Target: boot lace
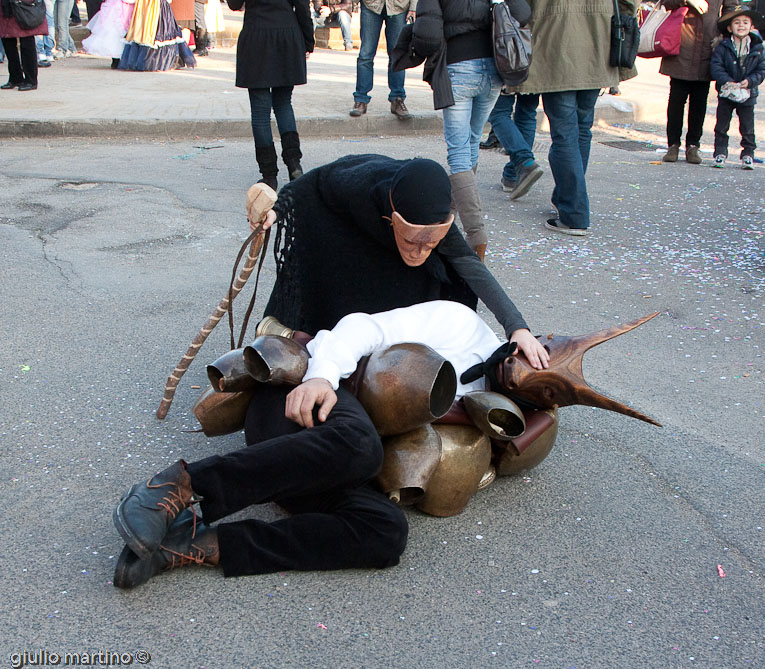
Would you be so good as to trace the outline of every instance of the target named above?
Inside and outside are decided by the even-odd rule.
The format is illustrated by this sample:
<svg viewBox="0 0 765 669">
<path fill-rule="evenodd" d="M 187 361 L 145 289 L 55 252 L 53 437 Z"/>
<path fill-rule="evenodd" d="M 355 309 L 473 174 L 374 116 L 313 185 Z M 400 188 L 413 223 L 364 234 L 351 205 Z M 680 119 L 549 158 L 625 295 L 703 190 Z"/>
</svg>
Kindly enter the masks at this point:
<svg viewBox="0 0 765 669">
<path fill-rule="evenodd" d="M 156 489 L 165 486 L 171 486 L 167 493 L 156 505 L 163 509 L 172 517 L 176 516 L 192 502 L 184 498 L 177 483 L 173 482 L 164 483 L 155 485 L 147 483 L 147 487 Z"/>
<path fill-rule="evenodd" d="M 174 551 L 161 545 L 161 549 L 170 554 L 170 560 L 166 568 L 167 570 L 194 564 L 203 565 L 205 562 L 206 551 L 192 542 L 189 547 L 186 553 Z"/>
</svg>

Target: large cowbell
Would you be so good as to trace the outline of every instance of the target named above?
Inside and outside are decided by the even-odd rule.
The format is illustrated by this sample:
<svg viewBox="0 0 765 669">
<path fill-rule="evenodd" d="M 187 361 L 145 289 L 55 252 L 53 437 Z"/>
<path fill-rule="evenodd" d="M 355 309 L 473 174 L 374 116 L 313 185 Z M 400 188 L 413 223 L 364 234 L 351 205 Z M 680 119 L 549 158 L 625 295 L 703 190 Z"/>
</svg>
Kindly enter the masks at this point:
<svg viewBox="0 0 765 669">
<path fill-rule="evenodd" d="M 550 353 L 549 369 L 535 370 L 523 355 L 511 355 L 498 365 L 496 377 L 499 383 L 511 397 L 524 401 L 539 409 L 550 409 L 578 404 L 602 408 L 636 418 L 657 426 L 662 425 L 650 417 L 595 391 L 583 378 L 582 359 L 585 352 L 599 344 L 631 330 L 655 317 L 659 311 L 638 320 L 590 334 L 571 337 L 552 335 L 541 341 Z"/>
</svg>

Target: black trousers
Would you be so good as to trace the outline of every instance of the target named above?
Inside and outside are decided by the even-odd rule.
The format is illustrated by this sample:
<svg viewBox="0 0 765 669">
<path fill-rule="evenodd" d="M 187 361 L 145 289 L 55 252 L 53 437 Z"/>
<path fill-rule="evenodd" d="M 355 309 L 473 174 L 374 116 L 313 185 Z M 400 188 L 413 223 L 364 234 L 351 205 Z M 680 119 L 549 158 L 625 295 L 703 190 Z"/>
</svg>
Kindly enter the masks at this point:
<svg viewBox="0 0 765 669">
<path fill-rule="evenodd" d="M 285 396 L 291 388 L 263 385 L 258 388 L 249 406 L 245 432 L 248 446 L 232 453 L 211 457 L 188 465 L 193 491 L 204 498 L 200 504 L 204 521 L 210 523 L 252 504 L 274 501 L 293 514 L 288 518 L 269 523 L 254 519 L 221 524 L 217 527 L 222 568 L 226 577 L 290 570 L 321 570 L 368 567 L 381 568 L 397 564 L 406 544 L 408 526 L 404 514 L 386 496 L 372 488 L 369 481 L 378 472 L 382 462 L 382 444 L 369 418 L 353 395 L 341 388 L 338 392 L 338 401 L 326 421 L 306 430 L 284 417 Z"/>
<path fill-rule="evenodd" d="M 710 81 L 692 81 L 674 78 L 670 78 L 670 89 L 667 113 L 667 139 L 669 145 L 679 145 L 681 141 L 686 100 L 688 100 L 688 119 L 685 146 L 699 146 L 703 131 L 710 85 Z"/>
<path fill-rule="evenodd" d="M 718 97 L 718 101 L 715 130 L 715 145 L 714 154 L 728 156 L 728 133 L 734 108 L 738 116 L 742 150 L 740 155 L 741 159 L 746 155 L 753 156 L 756 148 L 754 122 L 754 105 L 746 105 L 732 101 L 726 98 Z"/>
<path fill-rule="evenodd" d="M 17 84 L 27 83 L 37 85 L 38 81 L 38 67 L 37 54 L 34 36 L 17 38 L 13 37 L 9 38 L 3 37 L 2 42 L 7 58 L 10 83 Z"/>
</svg>

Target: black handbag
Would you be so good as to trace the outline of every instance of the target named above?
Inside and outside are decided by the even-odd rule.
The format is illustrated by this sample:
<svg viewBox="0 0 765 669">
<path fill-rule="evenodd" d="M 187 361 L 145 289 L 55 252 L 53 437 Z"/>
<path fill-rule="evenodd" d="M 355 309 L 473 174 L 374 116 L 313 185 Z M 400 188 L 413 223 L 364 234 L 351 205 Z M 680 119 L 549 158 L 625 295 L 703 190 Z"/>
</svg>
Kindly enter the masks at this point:
<svg viewBox="0 0 765 669">
<path fill-rule="evenodd" d="M 611 40 L 609 65 L 615 67 L 633 68 L 637 56 L 640 38 L 639 26 L 636 16 L 624 16 L 620 14 L 617 0 L 613 0 L 615 14 L 611 17 Z"/>
<path fill-rule="evenodd" d="M 17 23 L 22 30 L 29 30 L 39 27 L 46 19 L 46 8 L 43 0 L 33 0 L 33 2 L 26 2 L 22 0 L 11 0 L 12 14 Z"/>
<path fill-rule="evenodd" d="M 522 83 L 528 78 L 531 61 L 531 30 L 527 27 L 522 27 L 512 14 L 508 5 L 504 1 L 494 3 L 492 8 L 493 20 L 493 46 L 495 66 L 500 77 L 506 86 L 516 86 Z"/>
</svg>

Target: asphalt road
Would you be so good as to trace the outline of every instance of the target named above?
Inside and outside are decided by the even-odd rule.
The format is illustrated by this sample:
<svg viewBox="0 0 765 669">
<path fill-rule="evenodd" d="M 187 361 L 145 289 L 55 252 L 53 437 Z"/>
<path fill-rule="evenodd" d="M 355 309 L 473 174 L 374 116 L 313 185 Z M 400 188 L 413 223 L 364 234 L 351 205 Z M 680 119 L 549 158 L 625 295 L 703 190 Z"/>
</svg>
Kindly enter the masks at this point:
<svg viewBox="0 0 765 669">
<path fill-rule="evenodd" d="M 503 156 L 483 153 L 479 178 L 490 237 L 488 263 L 538 333 L 581 334 L 661 311 L 651 322 L 586 354 L 585 375 L 596 388 L 660 420 L 663 429 L 586 406 L 562 409 L 559 439 L 549 458 L 525 476 L 498 480 L 457 517 L 440 519 L 409 511 L 410 540 L 400 565 L 387 571 L 294 572 L 227 580 L 215 569 L 192 568 L 161 575 L 135 591 L 121 592 L 110 584 L 121 541 L 111 522 L 111 510 L 127 487 L 182 457 L 191 460 L 240 447 L 240 434 L 209 440 L 195 430 L 191 406 L 206 378 L 203 365 L 228 349 L 227 327 L 220 325 L 184 378 L 166 421 L 154 418 L 166 377 L 227 288 L 233 258 L 247 232 L 243 193 L 257 177 L 251 141 L 121 142 L 76 140 L 0 142 L 1 345 L 0 350 L 0 527 L 3 585 L 0 649 L 6 663 L 24 659 L 10 654 L 63 653 L 149 651 L 151 667 L 553 667 L 725 668 L 765 666 L 765 531 L 765 414 L 763 380 L 763 171 L 653 164 L 659 154 L 636 142 L 654 134 L 602 129 L 594 143 L 589 177 L 593 219 L 592 235 L 576 240 L 543 230 L 552 184 L 549 170 L 528 196 L 513 204 L 497 185 Z M 307 141 L 304 166 L 314 166 L 347 153 L 372 152 L 446 159 L 441 137 Z M 261 311 L 274 277 L 268 264 L 258 299 Z M 267 519 L 277 512 L 268 506 L 246 511 Z M 540 135 L 537 149 L 546 168 L 546 136 Z M 630 151 L 599 142 L 628 139 Z"/>
</svg>

